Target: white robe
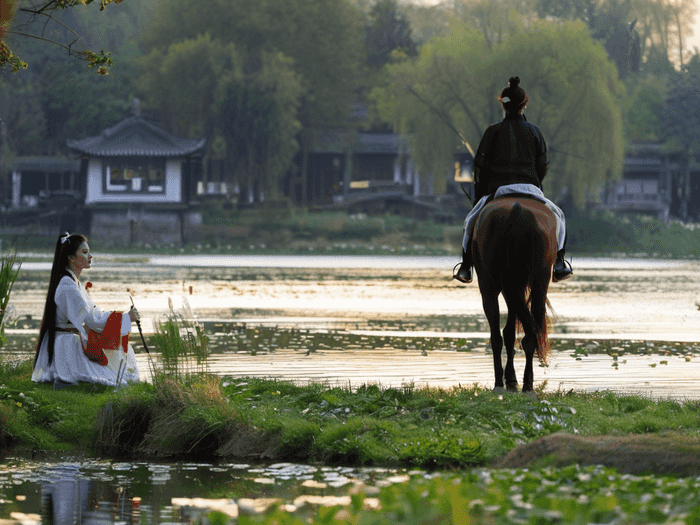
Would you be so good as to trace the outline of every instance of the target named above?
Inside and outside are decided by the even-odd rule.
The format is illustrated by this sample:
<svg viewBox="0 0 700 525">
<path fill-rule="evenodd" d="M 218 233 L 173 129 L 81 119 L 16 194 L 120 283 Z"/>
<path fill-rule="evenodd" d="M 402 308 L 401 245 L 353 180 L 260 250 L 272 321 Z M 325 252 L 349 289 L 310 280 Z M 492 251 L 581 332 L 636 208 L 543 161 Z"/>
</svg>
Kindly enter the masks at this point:
<svg viewBox="0 0 700 525">
<path fill-rule="evenodd" d="M 109 363 L 104 366 L 89 360 L 82 350 L 87 345 L 89 329 L 101 333 L 111 312 L 102 310 L 96 306 L 84 288 L 76 281 L 65 275 L 60 281 L 55 293 L 56 311 L 56 327 L 61 328 L 77 327 L 78 333 L 56 331 L 53 360 L 50 366 L 48 360 L 48 333 L 42 340 L 37 361 L 32 376 L 32 382 L 51 382 L 58 381 L 74 384 L 80 382 L 101 384 L 116 387 L 118 371 L 121 384 L 139 381 L 139 373 L 133 348 L 129 344 L 126 354 L 120 346 L 115 350 L 103 349 Z M 122 314 L 121 327 L 121 337 L 131 332 L 131 322 L 128 312 Z"/>
</svg>

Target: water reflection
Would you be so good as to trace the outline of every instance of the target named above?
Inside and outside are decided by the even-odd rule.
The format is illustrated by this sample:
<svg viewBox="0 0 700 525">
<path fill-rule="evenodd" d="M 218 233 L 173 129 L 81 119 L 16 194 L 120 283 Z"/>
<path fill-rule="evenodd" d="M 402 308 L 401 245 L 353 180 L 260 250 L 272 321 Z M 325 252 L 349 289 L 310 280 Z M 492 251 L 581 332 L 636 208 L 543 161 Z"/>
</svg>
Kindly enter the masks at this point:
<svg viewBox="0 0 700 525">
<path fill-rule="evenodd" d="M 372 468 L 324 467 L 285 463 L 266 465 L 179 463 L 174 464 L 86 462 L 37 463 L 8 459 L 0 471 L 0 520 L 9 519 L 16 523 L 71 524 L 124 524 L 191 523 L 212 508 L 235 518 L 242 514 L 251 514 L 263 511 L 271 504 L 282 504 L 303 507 L 337 503 L 346 496 L 349 486 L 373 487 L 399 482 L 402 471 Z"/>
</svg>

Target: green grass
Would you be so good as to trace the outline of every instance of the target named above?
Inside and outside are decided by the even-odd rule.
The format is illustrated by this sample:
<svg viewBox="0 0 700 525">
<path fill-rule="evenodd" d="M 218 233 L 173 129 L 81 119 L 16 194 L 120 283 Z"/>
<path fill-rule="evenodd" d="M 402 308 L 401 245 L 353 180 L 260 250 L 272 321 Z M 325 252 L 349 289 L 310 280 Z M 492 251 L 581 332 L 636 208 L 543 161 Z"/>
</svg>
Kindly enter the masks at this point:
<svg viewBox="0 0 700 525">
<path fill-rule="evenodd" d="M 518 446 L 557 432 L 587 435 L 669 434 L 696 439 L 700 434 L 700 400 L 683 402 L 611 393 L 540 392 L 539 401 L 512 394 L 496 394 L 474 385 L 450 389 L 384 388 L 370 384 L 354 390 L 317 384 L 303 386 L 281 381 L 258 379 L 221 379 L 211 376 L 192 375 L 179 379 L 165 377 L 155 385 L 141 384 L 117 391 L 88 384 L 55 392 L 50 385 L 37 385 L 29 381 L 30 362 L 3 369 L 0 391 L 0 412 L 6 449 L 40 449 L 117 456 L 195 457 L 212 460 L 237 455 L 233 441 L 252 454 L 266 453 L 280 460 L 319 462 L 334 464 L 391 466 L 447 469 L 489 465 Z"/>
</svg>

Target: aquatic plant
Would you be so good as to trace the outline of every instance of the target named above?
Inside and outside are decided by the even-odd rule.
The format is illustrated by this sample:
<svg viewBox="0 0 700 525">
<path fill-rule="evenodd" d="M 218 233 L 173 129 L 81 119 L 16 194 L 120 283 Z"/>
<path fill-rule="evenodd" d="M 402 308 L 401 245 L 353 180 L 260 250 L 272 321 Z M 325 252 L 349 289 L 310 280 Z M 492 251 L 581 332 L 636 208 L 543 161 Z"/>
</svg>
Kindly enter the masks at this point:
<svg viewBox="0 0 700 525">
<path fill-rule="evenodd" d="M 196 321 L 187 300 L 183 298 L 183 310 L 177 313 L 169 299 L 169 312 L 165 320 L 155 320 L 155 331 L 151 339 L 159 352 L 160 367 L 156 366 L 153 360 L 149 360 L 154 383 L 163 381 L 165 377 L 173 377 L 179 379 L 184 379 L 193 374 L 202 374 L 208 372 L 209 338 L 205 333 L 203 326 Z"/>
<path fill-rule="evenodd" d="M 677 478 L 657 476 L 634 476 L 600 466 L 584 467 L 574 465 L 563 468 L 492 470 L 471 470 L 455 473 L 439 473 L 413 472 L 409 475 L 391 477 L 383 482 L 381 488 L 359 484 L 349 489 L 349 497 L 316 497 L 317 504 L 308 504 L 309 496 L 300 496 L 288 502 L 284 498 L 239 502 L 238 511 L 241 516 L 237 523 L 256 523 L 265 525 L 328 524 L 419 524 L 438 523 L 446 525 L 483 524 L 614 523 L 697 523 L 700 518 L 699 482 L 697 478 Z M 219 523 L 236 523 L 233 518 L 214 512 L 201 517 L 197 523 L 205 523 L 209 516 L 215 516 Z"/>
<path fill-rule="evenodd" d="M 4 345 L 5 341 L 4 328 L 4 322 L 6 315 L 12 289 L 17 279 L 21 266 L 21 261 L 17 262 L 17 251 L 0 256 L 0 347 Z"/>
</svg>

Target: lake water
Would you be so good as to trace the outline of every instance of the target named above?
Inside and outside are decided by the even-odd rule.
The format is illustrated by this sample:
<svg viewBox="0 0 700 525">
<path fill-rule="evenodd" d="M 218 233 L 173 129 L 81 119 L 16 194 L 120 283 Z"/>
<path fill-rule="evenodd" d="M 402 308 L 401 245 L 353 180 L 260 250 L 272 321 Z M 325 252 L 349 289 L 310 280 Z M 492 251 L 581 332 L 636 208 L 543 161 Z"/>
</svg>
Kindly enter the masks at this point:
<svg viewBox="0 0 700 525">
<path fill-rule="evenodd" d="M 379 383 L 390 387 L 407 383 L 434 386 L 480 383 L 487 386 L 493 383 L 489 338 L 477 284 L 460 285 L 450 277 L 455 260 L 449 257 L 271 256 L 162 256 L 154 257 L 98 256 L 92 269 L 84 273 L 94 284 L 91 292 L 97 303 L 106 308 L 127 309 L 130 292 L 142 316 L 145 334 L 153 331 L 153 319 L 164 319 L 171 303 L 177 312 L 188 305 L 192 316 L 203 323 L 212 343 L 211 371 L 223 375 L 252 375 L 302 381 L 323 381 L 333 384 Z M 549 297 L 554 311 L 551 335 L 553 352 L 548 367 L 535 369 L 536 386 L 547 380 L 546 388 L 571 390 L 612 389 L 647 393 L 654 396 L 699 397 L 700 389 L 700 261 L 575 258 L 573 279 L 551 285 Z M 25 263 L 12 297 L 18 324 L 9 330 L 9 350 L 26 353 L 32 348 L 43 306 L 49 267 L 48 262 Z M 144 372 L 148 372 L 138 333 L 132 335 Z M 517 353 L 516 368 L 522 375 L 522 353 Z"/>
<path fill-rule="evenodd" d="M 94 267 L 83 275 L 93 283 L 92 296 L 105 309 L 127 309 L 130 305 L 129 292 L 141 314 L 148 343 L 154 319 L 165 319 L 170 306 L 202 323 L 211 340 L 210 370 L 219 375 L 271 377 L 301 382 L 312 381 L 355 386 L 369 382 L 392 387 L 408 383 L 440 387 L 478 383 L 488 387 L 493 384 L 492 358 L 477 284 L 462 285 L 450 278 L 455 257 L 178 256 L 164 257 L 97 256 Z M 700 261 L 575 258 L 573 279 L 552 285 L 549 296 L 554 312 L 551 339 L 553 352 L 548 367 L 535 368 L 535 386 L 545 384 L 546 390 L 614 390 L 685 399 L 700 397 Z M 101 500 L 115 522 L 187 522 L 186 500 L 206 493 L 197 486 L 240 483 L 249 498 L 265 498 L 289 491 L 296 497 L 307 494 L 332 497 L 348 493 L 346 483 L 333 488 L 332 479 L 363 480 L 364 471 L 321 470 L 301 465 L 252 466 L 89 463 L 31 463 L 6 461 L 0 487 L 0 518 L 19 512 L 48 524 L 50 493 L 67 492 L 88 523 L 88 510 L 94 512 Z M 12 296 L 15 324 L 8 327 L 5 353 L 22 358 L 31 356 L 45 299 L 50 261 L 25 263 Z M 132 337 L 146 381 L 149 366 L 137 332 Z M 323 491 L 303 482 L 308 474 L 313 482 L 326 483 Z M 516 355 L 516 371 L 521 378 L 523 370 L 522 353 Z M 402 473 L 385 472 L 371 479 L 393 478 Z M 279 475 L 290 480 L 269 483 Z M 142 498 L 135 510 L 133 496 Z"/>
</svg>

